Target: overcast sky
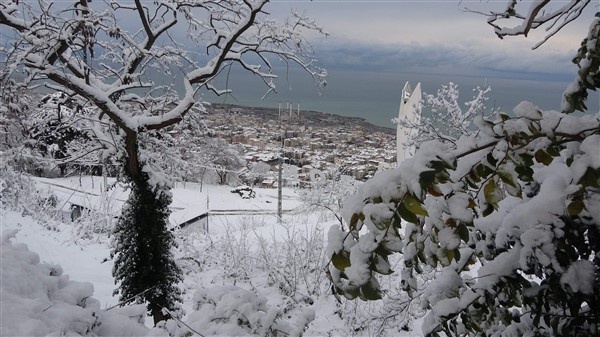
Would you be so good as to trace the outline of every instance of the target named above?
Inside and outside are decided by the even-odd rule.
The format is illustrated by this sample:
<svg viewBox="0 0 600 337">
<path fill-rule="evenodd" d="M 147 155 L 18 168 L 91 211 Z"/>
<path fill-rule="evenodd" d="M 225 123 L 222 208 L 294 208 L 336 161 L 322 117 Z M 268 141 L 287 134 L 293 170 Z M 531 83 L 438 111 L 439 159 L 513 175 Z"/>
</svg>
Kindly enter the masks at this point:
<svg viewBox="0 0 600 337">
<path fill-rule="evenodd" d="M 393 0 L 389 1 L 315 0 L 311 1 L 275 0 L 266 8 L 278 17 L 293 8 L 306 13 L 313 18 L 331 34 L 328 38 L 311 36 L 318 56 L 326 66 L 360 68 L 371 70 L 375 68 L 390 72 L 403 67 L 403 71 L 414 70 L 418 71 L 455 72 L 476 74 L 490 70 L 508 71 L 517 73 L 572 74 L 575 68 L 570 62 L 587 30 L 595 12 L 599 10 L 599 4 L 590 4 L 583 16 L 569 25 L 537 50 L 531 50 L 534 44 L 542 39 L 544 31 L 536 31 L 528 37 L 509 37 L 502 40 L 496 37 L 491 26 L 487 24 L 485 16 L 466 12 L 465 8 L 485 12 L 500 10 L 506 6 L 507 1 L 460 1 L 456 0 L 416 1 Z"/>
<path fill-rule="evenodd" d="M 229 81 L 223 78 L 220 87 L 234 89 L 233 95 L 212 98 L 209 92 L 203 97 L 210 101 L 275 107 L 285 101 L 301 102 L 305 108 L 347 115 L 366 117 L 379 124 L 386 125 L 397 115 L 400 91 L 406 81 L 422 82 L 424 91 L 434 93 L 443 84 L 453 81 L 464 89 L 471 89 L 484 83 L 492 87 L 491 101 L 509 111 L 522 100 L 530 100 L 544 109 L 559 109 L 563 90 L 576 76 L 577 68 L 571 61 L 588 29 L 595 13 L 600 10 L 600 2 L 590 4 L 581 17 L 567 26 L 540 48 L 532 50 L 533 46 L 544 37 L 544 31 L 533 31 L 528 38 L 516 37 L 498 38 L 484 15 L 467 12 L 466 8 L 479 12 L 499 11 L 506 7 L 508 0 L 475 1 L 471 0 L 409 0 L 273 0 L 265 9 L 274 18 L 283 20 L 293 10 L 305 13 L 319 24 L 329 33 L 328 37 L 315 34 L 308 35 L 318 59 L 329 74 L 327 88 L 320 92 L 313 86 L 307 75 L 297 72 L 288 77 L 281 69 L 276 69 L 281 77 L 277 82 L 278 94 L 271 94 L 264 100 L 259 100 L 267 90 L 255 77 L 246 74 Z M 595 110 L 600 108 L 600 95 L 591 92 L 588 107 Z M 468 91 L 461 91 L 461 99 L 469 99 Z M 530 1 L 519 1 L 525 11 Z M 559 5 L 565 1 L 553 0 L 550 4 Z M 103 2 L 93 1 L 94 5 L 103 6 Z M 7 36 L 0 32 L 0 37 L 8 41 Z M 57 5 L 68 4 L 59 0 Z M 138 29 L 136 21 L 131 24 Z"/>
<path fill-rule="evenodd" d="M 470 89 L 486 84 L 492 87 L 488 107 L 500 107 L 502 111 L 510 113 L 513 107 L 523 100 L 528 100 L 544 109 L 560 110 L 562 94 L 567 86 L 576 76 L 577 68 L 571 61 L 588 31 L 594 15 L 600 8 L 598 3 L 589 5 L 581 17 L 567 26 L 537 50 L 531 48 L 545 37 L 544 31 L 531 31 L 528 37 L 507 37 L 502 40 L 497 37 L 486 16 L 469 12 L 464 9 L 482 12 L 500 11 L 507 7 L 507 0 L 478 1 L 440 0 L 436 1 L 370 0 L 359 1 L 347 0 L 274 0 L 265 8 L 274 18 L 283 18 L 293 9 L 304 13 L 323 27 L 330 35 L 326 37 L 314 34 L 309 36 L 318 59 L 328 72 L 328 86 L 319 94 L 302 73 L 296 73 L 278 83 L 278 93 L 260 101 L 261 89 L 242 78 L 231 81 L 237 87 L 231 97 L 219 98 L 211 101 L 275 107 L 283 101 L 301 102 L 304 108 L 351 116 L 359 116 L 379 125 L 392 126 L 390 120 L 398 114 L 400 91 L 406 81 L 421 82 L 424 92 L 435 93 L 440 86 L 451 81 L 458 84 L 461 89 L 461 100 L 465 101 L 471 98 Z M 587 106 L 593 110 L 600 109 L 600 95 L 591 92 Z M 522 10 L 527 10 L 531 1 L 521 1 Z M 552 0 L 554 6 L 563 5 L 564 1 Z"/>
</svg>

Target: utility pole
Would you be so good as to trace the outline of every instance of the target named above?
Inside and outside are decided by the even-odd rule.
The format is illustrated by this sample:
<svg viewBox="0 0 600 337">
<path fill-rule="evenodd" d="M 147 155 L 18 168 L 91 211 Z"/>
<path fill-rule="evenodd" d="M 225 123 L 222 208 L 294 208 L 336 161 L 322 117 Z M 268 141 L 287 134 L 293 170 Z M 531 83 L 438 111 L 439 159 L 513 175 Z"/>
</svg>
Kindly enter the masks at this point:
<svg viewBox="0 0 600 337">
<path fill-rule="evenodd" d="M 278 175 L 278 219 L 281 224 L 282 222 L 282 173 L 283 157 L 282 159 L 283 153 L 283 135 L 282 130 L 281 107 L 281 102 L 279 105 L 279 128 L 281 141 L 280 150 L 278 161 L 279 162 Z"/>
<path fill-rule="evenodd" d="M 207 193 L 206 206 L 206 232 L 208 235 L 209 231 L 209 212 L 210 214 L 209 207 L 209 196 Z"/>
</svg>

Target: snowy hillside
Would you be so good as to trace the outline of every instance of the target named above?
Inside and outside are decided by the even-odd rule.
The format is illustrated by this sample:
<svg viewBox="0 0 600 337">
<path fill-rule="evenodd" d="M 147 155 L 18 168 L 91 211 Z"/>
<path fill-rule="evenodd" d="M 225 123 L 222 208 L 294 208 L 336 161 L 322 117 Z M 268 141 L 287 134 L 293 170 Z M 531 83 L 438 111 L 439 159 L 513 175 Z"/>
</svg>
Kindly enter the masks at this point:
<svg viewBox="0 0 600 337">
<path fill-rule="evenodd" d="M 392 301 L 361 302 L 347 301 L 332 294 L 325 270 L 327 263 L 325 245 L 328 229 L 337 220 L 327 211 L 320 211 L 303 204 L 294 190 L 284 188 L 284 222 L 280 224 L 276 216 L 276 189 L 255 189 L 255 198 L 244 199 L 226 186 L 204 186 L 201 193 L 197 185 L 187 184 L 173 189 L 173 214 L 200 209 L 215 212 L 208 217 L 209 233 L 201 225 L 174 229 L 178 246 L 174 256 L 184 272 L 184 280 L 179 286 L 184 292 L 184 301 L 177 320 L 172 320 L 160 328 L 151 329 L 151 319 L 146 319 L 145 326 L 136 323 L 145 308 L 133 307 L 105 310 L 118 304 L 118 298 L 112 295 L 115 286 L 112 275 L 111 234 L 93 217 L 103 210 L 116 210 L 126 197 L 126 191 L 116 186 L 102 196 L 102 181 L 98 176 L 64 179 L 33 179 L 31 191 L 19 195 L 30 203 L 3 204 L 1 212 L 3 238 L 2 251 L 2 335 L 45 335 L 65 332 L 83 335 L 162 335 L 182 336 L 194 331 L 203 335 L 248 335 L 265 336 L 279 330 L 287 335 L 361 335 L 420 336 L 419 332 L 405 332 L 408 317 L 391 321 L 381 318 L 400 310 L 392 305 Z M 71 202 L 80 201 L 92 211 L 73 222 L 63 215 L 37 214 L 39 207 L 28 207 L 37 197 L 53 195 L 55 207 L 67 210 Z M 87 298 L 85 307 L 79 302 Z"/>
</svg>

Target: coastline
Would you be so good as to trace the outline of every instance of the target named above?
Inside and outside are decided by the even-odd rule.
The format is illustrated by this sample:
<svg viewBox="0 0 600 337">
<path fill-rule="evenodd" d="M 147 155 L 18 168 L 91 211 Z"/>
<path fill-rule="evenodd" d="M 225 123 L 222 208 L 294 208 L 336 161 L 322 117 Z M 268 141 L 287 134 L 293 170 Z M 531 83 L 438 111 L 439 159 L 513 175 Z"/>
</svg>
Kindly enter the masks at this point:
<svg viewBox="0 0 600 337">
<path fill-rule="evenodd" d="M 309 110 L 300 110 L 301 119 L 307 126 L 312 125 L 317 125 L 321 127 L 326 127 L 330 125 L 344 126 L 349 128 L 358 127 L 362 128 L 369 132 L 382 132 L 391 135 L 396 135 L 396 129 L 373 124 L 363 117 L 346 116 L 325 112 Z M 211 103 L 207 107 L 207 111 L 226 110 L 235 113 L 257 115 L 267 119 L 279 119 L 279 109 L 270 107 L 248 106 L 236 104 L 220 103 Z M 282 109 L 281 112 L 286 117 L 289 112 L 289 110 Z M 292 112 L 295 116 L 297 111 L 293 108 Z"/>
</svg>

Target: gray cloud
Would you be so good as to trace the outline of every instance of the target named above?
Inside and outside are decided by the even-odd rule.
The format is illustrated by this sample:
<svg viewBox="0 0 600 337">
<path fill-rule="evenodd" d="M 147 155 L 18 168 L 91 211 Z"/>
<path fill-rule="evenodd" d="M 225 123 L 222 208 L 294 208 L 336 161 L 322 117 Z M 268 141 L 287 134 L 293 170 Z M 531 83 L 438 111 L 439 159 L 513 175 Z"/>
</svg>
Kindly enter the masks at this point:
<svg viewBox="0 0 600 337">
<path fill-rule="evenodd" d="M 315 49 L 320 60 L 325 67 L 331 69 L 358 70 L 388 72 L 413 72 L 442 75 L 485 76 L 492 74 L 497 77 L 515 77 L 519 78 L 536 77 L 571 78 L 576 68 L 570 63 L 573 53 L 556 53 L 532 51 L 528 57 L 523 57 L 524 53 L 517 50 L 489 50 L 477 48 L 471 48 L 459 45 L 453 46 L 428 45 L 415 43 L 388 45 L 352 43 L 333 44 L 316 44 Z"/>
<path fill-rule="evenodd" d="M 330 37 L 311 36 L 317 55 L 323 63 L 331 69 L 336 68 L 393 71 L 429 72 L 467 75 L 493 72 L 497 76 L 522 76 L 529 75 L 558 77 L 571 76 L 576 70 L 570 61 L 586 32 L 596 9 L 592 8 L 584 13 L 581 18 L 570 24 L 538 50 L 532 51 L 531 47 L 544 37 L 544 31 L 533 31 L 528 38 L 517 37 L 501 40 L 496 37 L 491 27 L 487 25 L 485 16 L 464 12 L 466 7 L 477 11 L 486 12 L 505 8 L 507 1 L 488 2 L 463 0 L 409 1 L 364 1 L 342 0 L 286 1 L 272 2 L 271 7 L 275 16 L 280 16 L 294 8 L 312 17 L 331 33 Z"/>
</svg>

